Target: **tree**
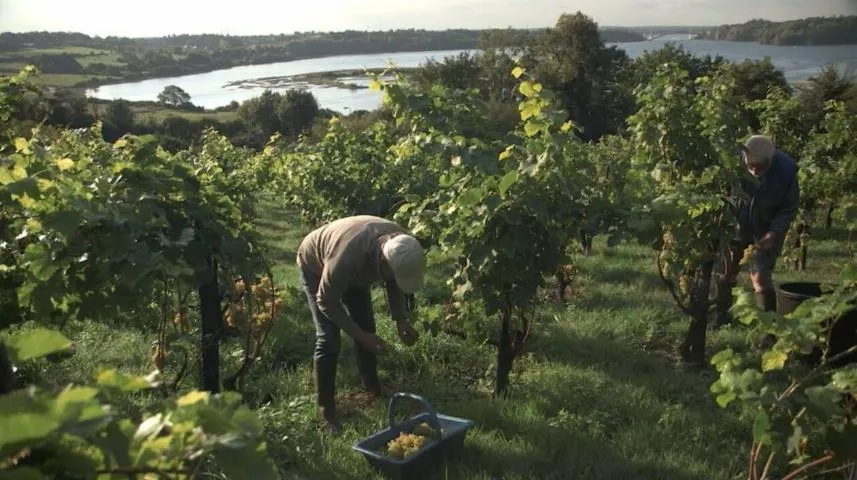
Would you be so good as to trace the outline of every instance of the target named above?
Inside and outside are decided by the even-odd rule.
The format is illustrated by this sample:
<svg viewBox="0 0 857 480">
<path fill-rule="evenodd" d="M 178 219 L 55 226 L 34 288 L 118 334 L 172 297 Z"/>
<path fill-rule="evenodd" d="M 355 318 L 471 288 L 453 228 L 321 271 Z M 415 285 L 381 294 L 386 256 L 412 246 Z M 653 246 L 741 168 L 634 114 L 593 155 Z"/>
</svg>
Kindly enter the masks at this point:
<svg viewBox="0 0 857 480">
<path fill-rule="evenodd" d="M 173 107 L 178 108 L 191 105 L 191 96 L 181 88 L 175 85 L 169 85 L 163 89 L 163 90 L 158 96 L 158 102 Z"/>
<path fill-rule="evenodd" d="M 290 90 L 283 94 L 266 89 L 260 96 L 252 98 L 242 103 L 238 110 L 239 117 L 246 122 L 266 139 L 278 132 L 287 137 L 294 138 L 311 127 L 319 113 L 318 103 L 312 93 L 305 90 Z"/>
<path fill-rule="evenodd" d="M 310 128 L 311 128 L 315 120 L 319 113 L 319 106 L 317 101 L 310 91 L 299 89 L 291 89 L 286 92 L 284 96 L 281 97 L 276 109 L 276 113 L 280 124 L 281 133 L 289 137 L 296 137 Z"/>
<path fill-rule="evenodd" d="M 105 132 L 105 136 L 108 141 L 114 140 L 122 135 L 131 131 L 134 125 L 134 113 L 129 102 L 122 100 L 116 100 L 109 104 L 104 115 L 104 120 L 108 125 Z"/>
<path fill-rule="evenodd" d="M 530 68 L 545 86 L 557 92 L 563 108 L 578 128 L 577 132 L 585 141 L 596 140 L 607 134 L 616 133 L 623 128 L 624 120 L 633 110 L 633 98 L 631 94 L 631 61 L 625 52 L 615 47 L 606 47 L 598 30 L 598 25 L 588 16 L 578 12 L 572 15 L 564 13 L 558 20 L 555 27 L 547 32 L 539 41 L 524 64 L 530 64 Z"/>
</svg>

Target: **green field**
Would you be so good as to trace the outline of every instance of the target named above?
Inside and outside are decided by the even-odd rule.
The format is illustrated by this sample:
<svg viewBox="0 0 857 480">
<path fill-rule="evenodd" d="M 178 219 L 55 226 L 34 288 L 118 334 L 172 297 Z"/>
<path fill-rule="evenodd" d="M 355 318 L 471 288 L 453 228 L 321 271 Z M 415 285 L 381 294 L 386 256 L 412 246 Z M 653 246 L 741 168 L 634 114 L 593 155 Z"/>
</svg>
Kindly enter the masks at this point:
<svg viewBox="0 0 857 480">
<path fill-rule="evenodd" d="M 608 248 L 596 240 L 594 255 L 576 262 L 582 273 L 566 305 L 544 298 L 534 340 L 516 364 L 509 399 L 499 400 L 491 398 L 495 349 L 442 334 L 436 339 L 426 334 L 411 349 L 399 345 L 380 290 L 374 293 L 380 334 L 395 346 L 391 354 L 380 361 L 382 380 L 392 389 L 420 394 L 431 400 L 439 412 L 474 420 L 461 461 L 448 463 L 445 478 L 477 480 L 486 479 L 730 479 L 746 468 L 751 429 L 738 421 L 731 411 L 717 407 L 708 389 L 716 373 L 685 370 L 676 360 L 674 348 L 686 329 L 686 319 L 680 314 L 655 271 L 650 250 L 634 244 Z M 293 313 L 280 320 L 262 358 L 249 375 L 246 398 L 254 405 L 268 431 L 269 452 L 288 478 L 372 479 L 377 477 L 362 457 L 350 449 L 354 442 L 386 427 L 386 403 L 370 400 L 360 389 L 350 341 L 345 340 L 338 375 L 338 395 L 346 433 L 334 440 L 321 433 L 316 422 L 310 360 L 315 335 L 311 318 L 299 294 Z M 139 373 L 149 373 L 149 346 L 156 334 L 119 326 L 87 323 L 72 335 L 79 354 L 48 372 L 46 382 L 86 381 L 104 364 Z M 306 229 L 293 214 L 266 201 L 257 223 L 266 239 L 277 285 L 297 286 L 294 251 Z M 842 242 L 817 239 L 813 244 L 807 273 L 780 270 L 775 279 L 822 278 L 838 270 L 846 255 Z M 448 294 L 438 265 L 434 266 L 421 301 L 433 303 L 422 309 L 439 310 Z M 709 355 L 729 344 L 743 349 L 745 337 L 738 326 L 711 333 Z M 221 347 L 225 363 L 239 346 L 235 339 Z M 189 386 L 198 384 L 194 375 L 188 379 Z"/>
<path fill-rule="evenodd" d="M 86 47 L 68 46 L 67 47 L 45 48 L 33 48 L 8 52 L 2 55 L 3 58 L 12 57 L 28 57 L 42 55 L 51 55 L 68 54 L 77 57 L 95 57 L 109 55 L 114 55 L 110 50 Z"/>
<path fill-rule="evenodd" d="M 146 121 L 158 123 L 170 116 L 178 116 L 193 121 L 197 121 L 205 119 L 210 119 L 222 122 L 237 120 L 238 116 L 236 111 L 202 112 L 183 111 L 175 109 L 145 106 L 133 107 L 135 116 L 138 121 Z"/>
<path fill-rule="evenodd" d="M 0 74 L 14 74 L 26 67 L 28 59 L 41 55 L 55 55 L 64 53 L 71 55 L 84 67 L 93 63 L 101 63 L 117 65 L 123 65 L 119 60 L 119 54 L 108 50 L 83 47 L 66 47 L 62 48 L 54 48 L 32 49 L 9 52 L 0 55 Z M 79 74 L 62 74 L 42 73 L 38 79 L 39 84 L 50 87 L 71 87 L 82 82 L 95 79 L 100 80 L 110 80 L 114 77 L 101 75 Z"/>
</svg>

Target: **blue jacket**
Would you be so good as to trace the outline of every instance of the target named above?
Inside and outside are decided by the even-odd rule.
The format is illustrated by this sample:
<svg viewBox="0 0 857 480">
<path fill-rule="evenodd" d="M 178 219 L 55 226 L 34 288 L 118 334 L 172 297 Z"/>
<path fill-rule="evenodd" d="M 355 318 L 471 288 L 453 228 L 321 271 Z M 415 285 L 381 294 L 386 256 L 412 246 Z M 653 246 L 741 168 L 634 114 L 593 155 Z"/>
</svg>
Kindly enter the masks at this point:
<svg viewBox="0 0 857 480">
<path fill-rule="evenodd" d="M 744 242 L 751 243 L 758 240 L 770 231 L 775 232 L 781 244 L 794 218 L 799 206 L 800 196 L 798 177 L 798 166 L 795 160 L 785 153 L 777 150 L 773 158 L 772 165 L 758 181 L 750 180 L 742 180 L 742 188 L 749 198 L 749 202 L 743 202 L 739 208 L 738 225 L 740 239 Z"/>
</svg>

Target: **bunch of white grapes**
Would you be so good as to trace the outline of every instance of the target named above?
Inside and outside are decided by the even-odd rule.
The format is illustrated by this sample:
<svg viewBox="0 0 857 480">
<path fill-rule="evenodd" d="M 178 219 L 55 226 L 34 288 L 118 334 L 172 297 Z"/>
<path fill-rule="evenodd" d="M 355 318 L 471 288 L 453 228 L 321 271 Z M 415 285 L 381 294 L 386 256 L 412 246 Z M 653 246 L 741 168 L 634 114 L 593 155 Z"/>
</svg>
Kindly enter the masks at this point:
<svg viewBox="0 0 857 480">
<path fill-rule="evenodd" d="M 425 422 L 424 422 L 414 428 L 411 433 L 400 432 L 398 437 L 388 442 L 386 453 L 392 457 L 402 459 L 414 454 L 426 445 L 434 434 L 434 430 Z"/>
</svg>

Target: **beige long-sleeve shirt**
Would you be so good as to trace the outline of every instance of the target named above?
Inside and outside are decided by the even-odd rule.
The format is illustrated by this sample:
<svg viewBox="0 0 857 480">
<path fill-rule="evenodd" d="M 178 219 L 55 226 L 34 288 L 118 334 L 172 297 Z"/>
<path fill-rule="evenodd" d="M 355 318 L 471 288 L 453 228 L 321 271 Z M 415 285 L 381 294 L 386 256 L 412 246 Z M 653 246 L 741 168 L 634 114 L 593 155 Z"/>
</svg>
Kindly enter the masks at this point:
<svg viewBox="0 0 857 480">
<path fill-rule="evenodd" d="M 354 339 L 362 331 L 349 316 L 341 300 L 346 290 L 353 286 L 368 286 L 384 281 L 386 289 L 388 305 L 391 317 L 396 321 L 406 319 L 408 315 L 405 295 L 392 280 L 386 282 L 381 274 L 382 243 L 396 234 L 407 233 L 400 225 L 383 218 L 366 215 L 338 219 L 314 230 L 303 239 L 297 251 L 297 263 L 299 268 L 320 278 L 316 298 L 319 310 Z"/>
</svg>

